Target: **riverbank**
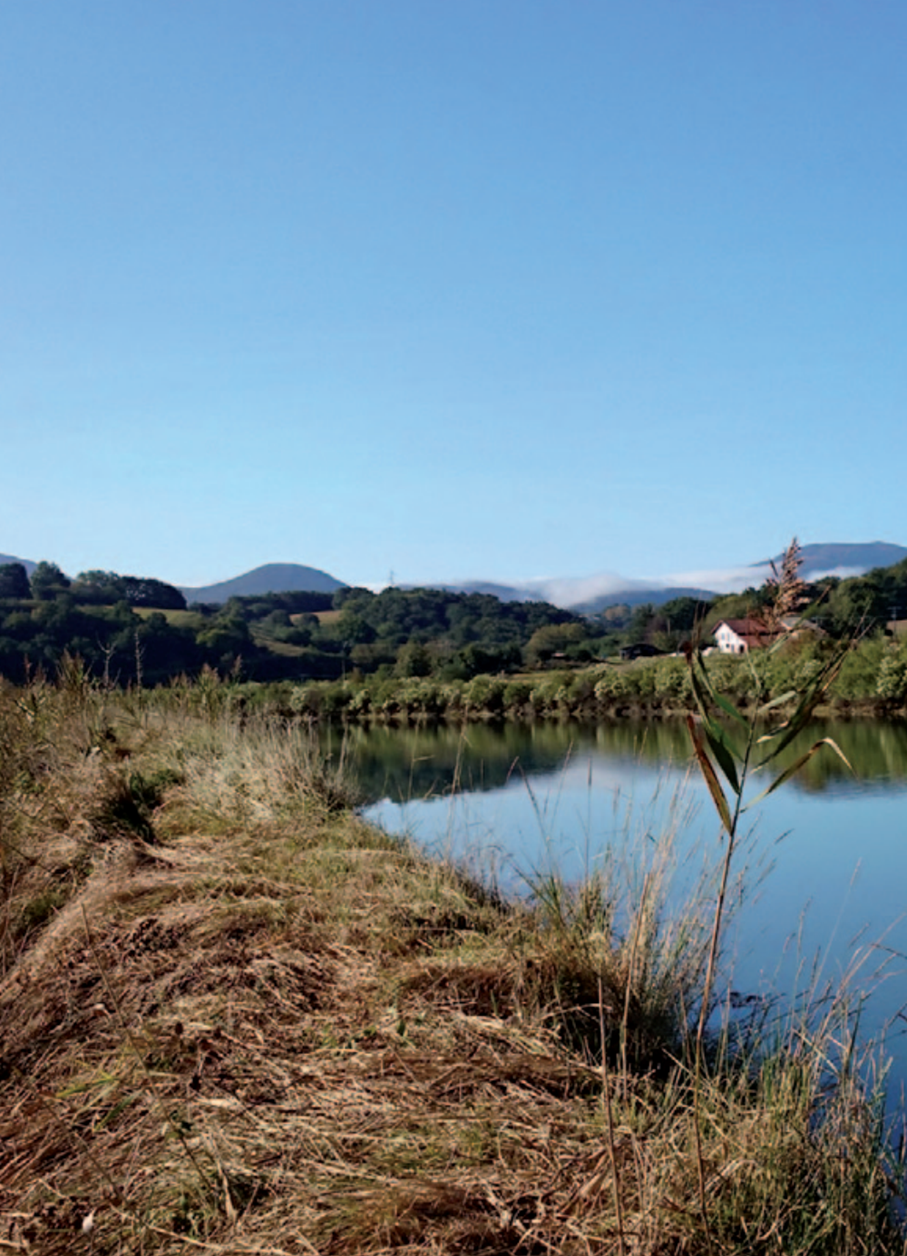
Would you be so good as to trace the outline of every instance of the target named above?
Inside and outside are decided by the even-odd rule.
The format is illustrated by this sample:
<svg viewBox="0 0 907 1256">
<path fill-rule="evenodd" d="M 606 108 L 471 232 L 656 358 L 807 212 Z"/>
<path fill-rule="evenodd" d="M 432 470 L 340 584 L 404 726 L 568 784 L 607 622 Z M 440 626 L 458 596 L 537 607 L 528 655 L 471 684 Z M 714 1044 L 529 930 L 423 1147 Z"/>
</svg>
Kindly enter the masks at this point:
<svg viewBox="0 0 907 1256">
<path fill-rule="evenodd" d="M 353 676 L 341 681 L 232 685 L 229 699 L 235 707 L 322 722 L 371 723 L 404 723 L 433 719 L 466 722 L 494 719 L 573 719 L 579 721 L 679 718 L 696 707 L 687 662 L 684 658 L 669 657 L 624 663 L 610 662 L 584 668 L 561 667 L 514 675 L 478 675 L 467 681 L 443 681 L 433 677 Z M 849 653 L 816 714 L 828 718 L 904 718 L 907 714 L 907 656 L 901 647 L 876 639 L 862 642 Z M 801 691 L 824 664 L 823 646 L 747 656 L 711 655 L 708 666 L 717 689 L 745 711 L 788 693 Z"/>
<path fill-rule="evenodd" d="M 667 833 L 636 878 L 604 877 L 572 889 L 549 877 L 528 903 L 508 903 L 487 886 L 362 823 L 351 808 L 354 786 L 322 761 L 303 727 L 234 719 L 205 687 L 111 696 L 73 672 L 59 685 L 0 691 L 0 828 L 3 874 L 0 1232 L 8 1249 L 43 1253 L 186 1252 L 823 1252 L 902 1251 L 903 1239 L 888 1212 L 904 1168 L 885 1147 L 881 1106 L 850 1032 L 845 993 L 735 1041 L 716 1040 L 697 1084 L 690 1039 L 707 947 L 709 883 L 679 916 L 665 916 L 660 889 L 671 855 Z"/>
</svg>

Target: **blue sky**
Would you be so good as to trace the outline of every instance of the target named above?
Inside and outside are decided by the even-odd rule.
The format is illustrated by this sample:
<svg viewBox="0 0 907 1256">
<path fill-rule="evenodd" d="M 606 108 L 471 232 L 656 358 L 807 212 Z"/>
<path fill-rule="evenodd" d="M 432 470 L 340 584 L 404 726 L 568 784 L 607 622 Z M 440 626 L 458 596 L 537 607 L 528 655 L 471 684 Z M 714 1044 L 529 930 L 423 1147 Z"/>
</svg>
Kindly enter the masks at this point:
<svg viewBox="0 0 907 1256">
<path fill-rule="evenodd" d="M 70 573 L 98 567 L 201 585 L 270 561 L 304 562 L 352 583 L 571 576 L 612 571 L 639 578 L 757 561 L 789 541 L 906 541 L 907 395 L 907 9 L 902 0 L 622 0 L 80 0 L 3 6 L 0 33 L 0 552 L 57 561 Z"/>
</svg>

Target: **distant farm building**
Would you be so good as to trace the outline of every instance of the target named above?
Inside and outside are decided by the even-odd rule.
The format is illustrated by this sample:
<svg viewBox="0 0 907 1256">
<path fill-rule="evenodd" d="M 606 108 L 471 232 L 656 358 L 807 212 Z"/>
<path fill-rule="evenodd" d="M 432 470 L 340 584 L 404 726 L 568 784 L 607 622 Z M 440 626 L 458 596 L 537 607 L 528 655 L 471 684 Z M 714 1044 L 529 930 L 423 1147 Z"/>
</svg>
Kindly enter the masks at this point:
<svg viewBox="0 0 907 1256">
<path fill-rule="evenodd" d="M 793 640 L 805 634 L 815 635 L 824 635 L 823 630 L 810 620 L 801 620 L 795 617 L 788 617 L 781 620 L 781 630 L 774 631 L 758 620 L 752 618 L 720 620 L 713 630 L 719 652 L 739 654 L 745 653 L 753 649 L 766 648 L 782 637 L 788 637 Z"/>
<path fill-rule="evenodd" d="M 630 661 L 642 657 L 647 657 L 660 656 L 663 652 L 651 644 L 642 642 L 620 648 L 620 658 L 624 661 Z"/>
<path fill-rule="evenodd" d="M 776 638 L 776 634 L 772 632 L 761 622 L 752 618 L 722 620 L 715 626 L 714 634 L 719 652 L 739 654 L 745 653 L 752 649 L 768 647 Z"/>
</svg>

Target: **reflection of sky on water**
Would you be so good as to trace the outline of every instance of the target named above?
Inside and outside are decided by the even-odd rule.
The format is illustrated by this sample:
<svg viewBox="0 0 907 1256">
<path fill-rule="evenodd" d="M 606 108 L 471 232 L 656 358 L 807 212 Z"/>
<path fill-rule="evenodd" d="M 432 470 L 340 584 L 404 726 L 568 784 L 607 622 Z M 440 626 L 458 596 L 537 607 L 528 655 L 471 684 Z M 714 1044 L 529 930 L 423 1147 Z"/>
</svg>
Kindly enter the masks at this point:
<svg viewBox="0 0 907 1256">
<path fill-rule="evenodd" d="M 578 880 L 595 861 L 606 845 L 621 838 L 636 811 L 646 810 L 648 824 L 657 823 L 665 814 L 675 783 L 687 774 L 648 766 L 633 761 L 587 756 L 572 759 L 558 772 L 524 773 L 516 767 L 505 786 L 397 804 L 386 798 L 363 813 L 389 831 L 407 833 L 429 851 L 482 864 L 483 857 L 492 853 L 505 884 L 515 885 L 521 872 L 556 865 L 567 880 Z"/>
<path fill-rule="evenodd" d="M 907 1003 L 907 832 L 904 783 L 876 780 L 868 783 L 840 782 L 818 793 L 784 787 L 758 804 L 744 820 L 738 866 L 755 868 L 754 884 L 729 933 L 728 946 L 734 957 L 734 986 L 749 991 L 789 991 L 804 984 L 815 957 L 820 957 L 822 981 L 838 985 L 849 966 L 862 956 L 861 983 L 869 986 L 883 959 L 889 962 L 864 1023 L 874 1030 Z M 612 845 L 642 843 L 675 813 L 681 817 L 680 853 L 696 845 L 720 857 L 719 826 L 703 783 L 685 767 L 652 765 L 627 756 L 610 756 L 584 746 L 560 771 L 522 776 L 517 768 L 503 787 L 396 805 L 385 799 L 364 813 L 391 832 L 406 832 L 428 850 L 466 861 L 475 869 L 493 870 L 503 888 L 518 892 L 526 888 L 525 875 L 557 866 L 567 880 L 578 880 Z M 907 1074 L 907 1048 L 893 1040 L 899 1076 Z M 767 784 L 766 779 L 753 788 L 753 796 Z"/>
</svg>

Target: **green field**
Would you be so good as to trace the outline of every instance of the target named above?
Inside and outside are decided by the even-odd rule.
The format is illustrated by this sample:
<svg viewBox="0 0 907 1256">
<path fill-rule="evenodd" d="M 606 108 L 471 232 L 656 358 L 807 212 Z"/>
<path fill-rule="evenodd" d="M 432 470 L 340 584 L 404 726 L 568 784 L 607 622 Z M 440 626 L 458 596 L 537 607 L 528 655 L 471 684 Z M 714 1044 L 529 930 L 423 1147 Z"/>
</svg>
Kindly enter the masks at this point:
<svg viewBox="0 0 907 1256">
<path fill-rule="evenodd" d="M 160 614 L 164 616 L 168 623 L 176 627 L 186 627 L 196 630 L 203 628 L 206 623 L 205 617 L 197 612 L 180 609 L 172 609 L 156 610 L 152 608 L 141 608 L 135 607 L 133 612 L 142 619 L 148 619 L 151 615 Z"/>
</svg>

